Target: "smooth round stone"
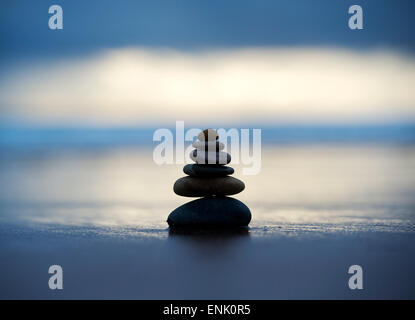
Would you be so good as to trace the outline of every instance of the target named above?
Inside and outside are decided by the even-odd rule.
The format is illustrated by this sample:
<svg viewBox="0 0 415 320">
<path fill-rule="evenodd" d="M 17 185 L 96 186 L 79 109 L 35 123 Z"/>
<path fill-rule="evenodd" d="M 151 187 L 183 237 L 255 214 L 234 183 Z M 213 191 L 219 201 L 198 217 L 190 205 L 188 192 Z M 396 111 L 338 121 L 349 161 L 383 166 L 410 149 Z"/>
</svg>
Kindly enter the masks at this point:
<svg viewBox="0 0 415 320">
<path fill-rule="evenodd" d="M 181 196 L 192 197 L 217 196 L 221 196 L 232 195 L 237 194 L 244 190 L 245 184 L 240 180 L 229 176 L 213 178 L 200 178 L 188 176 L 179 179 L 175 182 L 173 190 L 177 194 Z"/>
<path fill-rule="evenodd" d="M 227 164 L 231 162 L 231 155 L 225 152 L 220 151 L 216 152 L 208 152 L 200 150 L 194 149 L 190 154 L 190 158 L 198 164 L 218 164 L 223 165 Z"/>
<path fill-rule="evenodd" d="M 234 169 L 231 167 L 219 165 L 206 165 L 192 164 L 188 164 L 183 168 L 183 172 L 188 175 L 194 177 L 208 178 L 209 177 L 220 177 L 230 175 L 234 173 Z"/>
<path fill-rule="evenodd" d="M 204 130 L 198 134 L 198 139 L 201 141 L 214 141 L 218 139 L 219 137 L 217 131 L 213 129 L 206 129 Z"/>
<path fill-rule="evenodd" d="M 197 149 L 205 151 L 211 151 L 211 152 L 223 150 L 225 147 L 226 146 L 222 143 L 217 141 L 196 141 L 192 143 L 192 146 L 196 148 Z"/>
<path fill-rule="evenodd" d="M 192 201 L 181 206 L 172 211 L 168 217 L 167 222 L 171 228 L 190 227 L 200 227 L 221 228 L 242 227 L 247 226 L 251 220 L 251 213 L 248 207 L 240 201 L 229 197 L 214 197 L 210 198 L 203 198 Z"/>
</svg>

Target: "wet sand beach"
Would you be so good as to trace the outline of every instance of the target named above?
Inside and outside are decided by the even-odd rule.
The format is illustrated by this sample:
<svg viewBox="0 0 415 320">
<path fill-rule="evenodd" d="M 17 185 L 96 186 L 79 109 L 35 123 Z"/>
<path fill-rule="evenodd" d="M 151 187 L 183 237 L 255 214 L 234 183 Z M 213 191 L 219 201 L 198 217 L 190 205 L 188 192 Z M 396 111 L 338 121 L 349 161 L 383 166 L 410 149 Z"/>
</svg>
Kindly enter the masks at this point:
<svg viewBox="0 0 415 320">
<path fill-rule="evenodd" d="M 0 169 L 0 214 L 1 299 L 43 299 L 67 298 L 142 299 L 307 299 L 415 298 L 415 199 L 415 148 L 411 145 L 305 145 L 263 146 L 262 169 L 260 175 L 246 176 L 241 174 L 241 165 L 234 165 L 236 173 L 246 184 L 246 191 L 234 197 L 249 205 L 253 216 L 249 229 L 238 232 L 211 232 L 175 233 L 168 230 L 166 220 L 169 213 L 187 200 L 173 195 L 172 183 L 183 174 L 181 165 L 157 166 L 152 160 L 152 148 L 114 148 L 29 151 L 8 150 L 2 153 Z M 49 290 L 48 285 L 48 267 L 54 264 L 62 265 L 64 275 L 64 290 Z M 348 289 L 348 267 L 355 264 L 362 266 L 364 274 L 364 290 Z"/>
</svg>

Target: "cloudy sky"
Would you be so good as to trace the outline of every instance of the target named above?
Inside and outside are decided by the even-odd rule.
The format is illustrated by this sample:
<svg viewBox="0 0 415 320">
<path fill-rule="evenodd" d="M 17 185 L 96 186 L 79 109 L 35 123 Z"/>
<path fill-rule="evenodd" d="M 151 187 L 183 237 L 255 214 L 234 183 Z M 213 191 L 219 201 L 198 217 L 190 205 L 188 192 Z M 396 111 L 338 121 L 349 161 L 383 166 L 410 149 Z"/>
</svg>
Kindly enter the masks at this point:
<svg viewBox="0 0 415 320">
<path fill-rule="evenodd" d="M 223 124 L 252 123 L 345 123 L 410 122 L 415 120 L 415 40 L 411 33 L 415 26 L 410 14 L 415 8 L 412 1 L 365 1 L 361 3 L 364 14 L 364 30 L 353 31 L 348 28 L 348 7 L 359 2 L 341 1 L 214 1 L 185 0 L 177 1 L 8 1 L 0 3 L 0 119 L 2 124 L 23 123 L 42 125 L 119 125 L 170 124 L 178 119 L 196 124 L 207 123 Z M 60 4 L 64 12 L 64 30 L 48 30 L 48 9 L 51 4 Z"/>
</svg>

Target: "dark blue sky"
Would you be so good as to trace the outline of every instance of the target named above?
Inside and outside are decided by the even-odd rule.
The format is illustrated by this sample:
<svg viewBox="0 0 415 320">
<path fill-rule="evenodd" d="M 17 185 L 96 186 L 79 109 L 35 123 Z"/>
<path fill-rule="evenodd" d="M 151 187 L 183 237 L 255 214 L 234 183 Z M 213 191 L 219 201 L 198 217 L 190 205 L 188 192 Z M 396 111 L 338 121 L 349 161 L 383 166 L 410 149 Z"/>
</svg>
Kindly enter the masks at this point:
<svg viewBox="0 0 415 320">
<path fill-rule="evenodd" d="M 122 0 L 118 1 L 104 0 L 12 0 L 7 0 L 0 3 L 0 45 L 3 58 L 13 56 L 59 55 L 89 52 L 96 49 L 129 46 L 166 47 L 186 50 L 229 47 L 264 46 L 336 46 L 358 48 L 388 47 L 415 53 L 415 39 L 413 35 L 415 24 L 413 17 L 415 10 L 415 1 L 407 0 L 312 0 L 181 0 Z M 48 29 L 48 7 L 53 4 L 61 4 L 64 12 L 64 30 L 52 31 Z M 364 31 L 353 31 L 348 28 L 348 7 L 354 4 L 362 5 L 364 12 Z"/>
</svg>

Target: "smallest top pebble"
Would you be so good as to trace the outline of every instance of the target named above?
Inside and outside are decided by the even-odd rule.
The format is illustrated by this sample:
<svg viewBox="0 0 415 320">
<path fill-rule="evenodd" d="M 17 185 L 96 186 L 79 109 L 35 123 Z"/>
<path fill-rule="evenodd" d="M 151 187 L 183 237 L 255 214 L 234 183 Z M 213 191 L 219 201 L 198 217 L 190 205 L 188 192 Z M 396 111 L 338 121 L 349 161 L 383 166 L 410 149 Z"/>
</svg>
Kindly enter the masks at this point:
<svg viewBox="0 0 415 320">
<path fill-rule="evenodd" d="M 201 141 L 211 141 L 218 140 L 219 137 L 217 131 L 213 129 L 206 129 L 199 133 L 198 138 Z"/>
</svg>

